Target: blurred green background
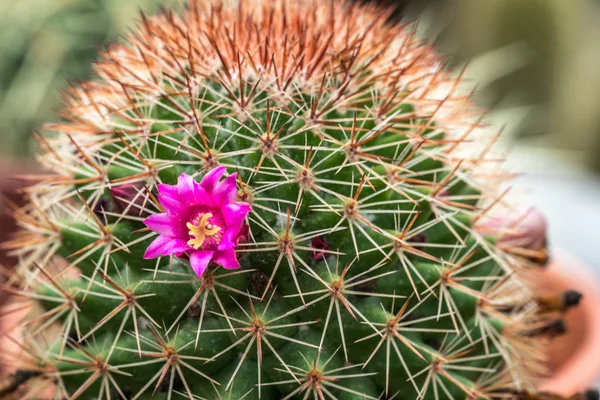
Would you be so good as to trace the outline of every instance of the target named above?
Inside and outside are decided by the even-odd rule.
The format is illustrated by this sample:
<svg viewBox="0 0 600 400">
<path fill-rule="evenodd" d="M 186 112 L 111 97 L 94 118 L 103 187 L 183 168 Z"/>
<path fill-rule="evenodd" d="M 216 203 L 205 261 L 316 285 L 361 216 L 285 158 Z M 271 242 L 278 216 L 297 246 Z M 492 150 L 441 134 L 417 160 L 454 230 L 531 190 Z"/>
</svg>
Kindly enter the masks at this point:
<svg viewBox="0 0 600 400">
<path fill-rule="evenodd" d="M 31 149 L 30 132 L 44 122 L 56 119 L 56 112 L 61 107 L 61 95 L 59 91 L 68 87 L 68 83 L 89 78 L 91 73 L 90 63 L 95 59 L 98 48 L 117 39 L 131 28 L 138 16 L 140 8 L 148 12 L 154 12 L 161 0 L 0 0 L 0 157 L 24 155 Z"/>
</svg>

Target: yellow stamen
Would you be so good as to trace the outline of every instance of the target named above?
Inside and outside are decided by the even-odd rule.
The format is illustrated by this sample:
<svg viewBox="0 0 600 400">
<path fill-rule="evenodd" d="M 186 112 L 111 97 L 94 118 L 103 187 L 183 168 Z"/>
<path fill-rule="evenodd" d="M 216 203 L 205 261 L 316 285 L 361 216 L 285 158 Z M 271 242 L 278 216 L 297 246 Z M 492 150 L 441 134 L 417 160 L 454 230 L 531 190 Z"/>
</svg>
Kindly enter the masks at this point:
<svg viewBox="0 0 600 400">
<path fill-rule="evenodd" d="M 202 216 L 199 222 L 195 225 L 189 222 L 186 225 L 189 230 L 189 234 L 192 238 L 186 243 L 191 246 L 195 249 L 199 249 L 202 245 L 206 237 L 211 237 L 215 235 L 220 231 L 220 227 L 212 225 L 207 221 L 213 216 L 211 213 L 207 213 Z"/>
</svg>

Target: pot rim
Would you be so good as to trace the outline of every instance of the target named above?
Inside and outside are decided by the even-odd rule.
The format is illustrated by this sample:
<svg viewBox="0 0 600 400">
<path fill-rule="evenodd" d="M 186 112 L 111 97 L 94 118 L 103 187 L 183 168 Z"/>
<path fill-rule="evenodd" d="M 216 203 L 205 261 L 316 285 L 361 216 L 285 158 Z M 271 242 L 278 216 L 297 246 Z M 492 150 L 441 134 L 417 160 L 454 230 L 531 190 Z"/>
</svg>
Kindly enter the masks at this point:
<svg viewBox="0 0 600 400">
<path fill-rule="evenodd" d="M 580 307 L 587 321 L 585 338 L 568 360 L 551 376 L 541 381 L 539 386 L 540 390 L 569 396 L 574 393 L 586 390 L 600 378 L 600 279 L 597 273 L 592 272 L 589 267 L 575 257 L 564 251 L 555 251 L 548 272 L 552 274 L 556 280 L 562 281 L 565 286 L 577 288 L 583 295 Z"/>
</svg>

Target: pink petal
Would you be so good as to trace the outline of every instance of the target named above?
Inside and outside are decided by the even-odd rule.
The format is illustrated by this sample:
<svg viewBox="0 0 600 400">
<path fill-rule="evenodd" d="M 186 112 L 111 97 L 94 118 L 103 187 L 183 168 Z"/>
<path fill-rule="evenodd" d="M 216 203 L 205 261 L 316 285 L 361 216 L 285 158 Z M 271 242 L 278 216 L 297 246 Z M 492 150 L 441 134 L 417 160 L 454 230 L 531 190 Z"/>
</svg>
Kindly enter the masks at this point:
<svg viewBox="0 0 600 400">
<path fill-rule="evenodd" d="M 196 251 L 191 254 L 190 259 L 190 263 L 193 269 L 196 273 L 198 277 L 201 277 L 214 255 L 214 251 Z"/>
<path fill-rule="evenodd" d="M 241 226 L 239 227 L 228 227 L 224 234 L 219 243 L 218 250 L 225 250 L 237 246 L 240 235 L 242 231 Z"/>
<path fill-rule="evenodd" d="M 217 251 L 213 259 L 214 262 L 219 265 L 226 269 L 236 269 L 241 267 L 237 259 L 235 251 L 233 248 L 231 248 L 223 251 Z"/>
<path fill-rule="evenodd" d="M 153 231 L 161 235 L 169 236 L 171 237 L 176 236 L 173 231 L 173 224 L 168 214 L 164 213 L 151 215 L 143 221 L 145 225 Z"/>
<path fill-rule="evenodd" d="M 236 183 L 237 173 L 234 173 L 229 176 L 223 181 L 217 184 L 214 189 L 212 195 L 213 201 L 220 206 L 224 206 L 232 202 L 235 198 L 237 194 L 237 190 Z"/>
<path fill-rule="evenodd" d="M 159 195 L 158 193 L 158 198 L 162 206 L 170 213 L 181 213 L 186 209 L 185 205 L 181 201 L 178 194 L 177 190 L 173 190 L 172 188 L 176 188 L 175 186 L 160 184 L 158 187 Z"/>
<path fill-rule="evenodd" d="M 194 191 L 195 183 L 196 183 L 192 177 L 182 172 L 178 178 L 177 187 L 178 194 L 181 196 L 185 193 L 193 193 Z"/>
<path fill-rule="evenodd" d="M 181 254 L 192 249 L 187 243 L 185 240 L 179 239 L 175 239 L 171 241 L 165 246 L 165 251 L 167 255 L 175 254 L 178 258 Z"/>
<path fill-rule="evenodd" d="M 159 184 L 158 186 L 157 184 L 158 193 L 163 196 L 166 196 L 174 198 L 178 198 L 179 195 L 177 186 L 173 185 L 163 184 Z"/>
<path fill-rule="evenodd" d="M 177 185 L 180 197 L 182 202 L 188 205 L 201 205 L 214 206 L 212 199 L 208 192 L 190 176 L 186 174 L 181 174 L 178 179 L 178 183 Z"/>
<path fill-rule="evenodd" d="M 226 171 L 226 167 L 220 166 L 208 172 L 201 180 L 200 184 L 207 192 L 211 193 L 219 180 Z"/>
<path fill-rule="evenodd" d="M 173 254 L 180 255 L 184 252 L 190 249 L 190 248 L 184 240 L 174 238 L 166 236 L 161 235 L 153 241 L 147 249 L 144 255 L 144 259 L 151 259 Z"/>
<path fill-rule="evenodd" d="M 224 234 L 218 246 L 218 251 L 224 251 L 228 249 L 232 248 L 236 246 L 238 237 L 240 232 L 240 228 L 228 228 Z"/>
<path fill-rule="evenodd" d="M 164 250 L 165 245 L 168 241 L 172 240 L 172 238 L 165 236 L 160 235 L 150 244 L 146 251 L 144 255 L 144 259 L 151 259 L 163 256 L 165 255 Z"/>
<path fill-rule="evenodd" d="M 250 211 L 251 207 L 248 203 L 242 202 L 237 202 L 228 204 L 222 208 L 222 214 L 226 224 L 229 227 L 235 227 L 239 228 L 247 215 Z"/>
</svg>

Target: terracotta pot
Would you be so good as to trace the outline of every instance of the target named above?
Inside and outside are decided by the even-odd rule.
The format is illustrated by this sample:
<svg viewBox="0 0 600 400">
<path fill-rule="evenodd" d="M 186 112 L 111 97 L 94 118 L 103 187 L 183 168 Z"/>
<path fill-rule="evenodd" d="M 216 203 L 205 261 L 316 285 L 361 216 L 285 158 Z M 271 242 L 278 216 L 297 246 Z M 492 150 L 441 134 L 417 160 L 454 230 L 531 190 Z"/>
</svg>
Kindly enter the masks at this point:
<svg viewBox="0 0 600 400">
<path fill-rule="evenodd" d="M 600 282 L 599 275 L 572 257 L 562 252 L 556 252 L 548 269 L 536 274 L 536 278 L 540 285 L 540 290 L 554 292 L 562 292 L 571 289 L 575 289 L 583 294 L 582 302 L 567 313 L 566 318 L 567 331 L 565 335 L 555 338 L 549 349 L 549 358 L 552 374 L 542 382 L 540 390 L 549 392 L 569 396 L 594 386 L 600 379 Z"/>
</svg>

